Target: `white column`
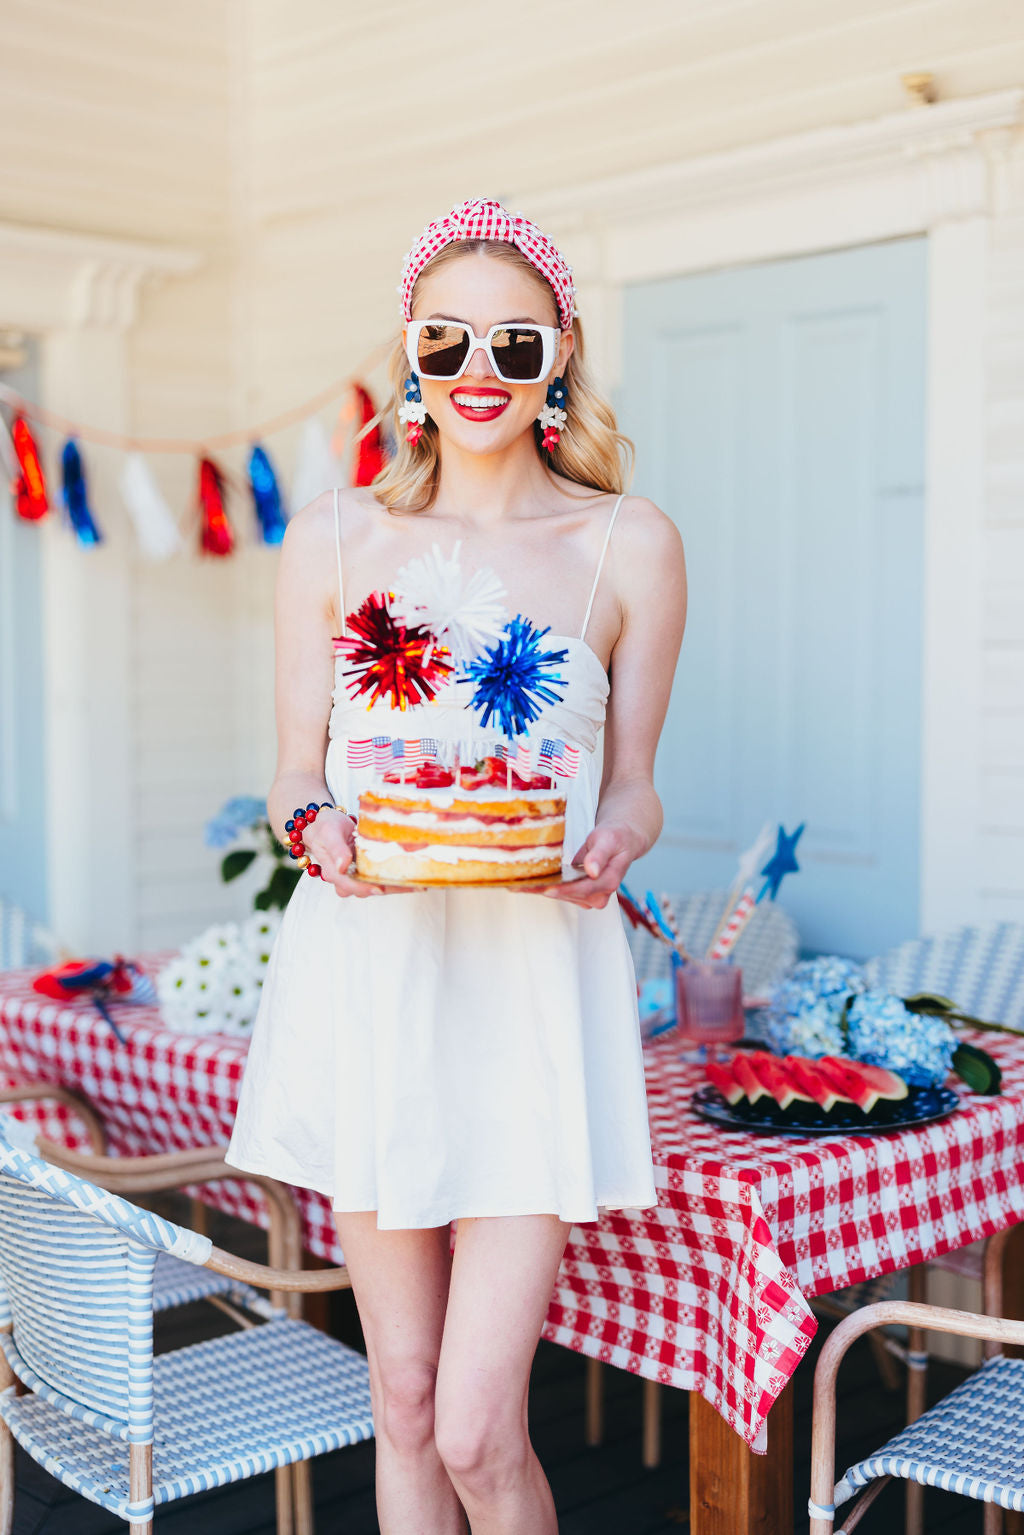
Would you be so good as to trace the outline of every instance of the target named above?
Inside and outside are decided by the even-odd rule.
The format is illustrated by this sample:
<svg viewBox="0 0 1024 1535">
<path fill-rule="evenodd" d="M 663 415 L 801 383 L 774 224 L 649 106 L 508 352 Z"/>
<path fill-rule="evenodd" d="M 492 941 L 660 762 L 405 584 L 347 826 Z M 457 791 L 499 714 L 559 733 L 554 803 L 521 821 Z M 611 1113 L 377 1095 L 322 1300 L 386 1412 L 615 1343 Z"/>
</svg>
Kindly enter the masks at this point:
<svg viewBox="0 0 1024 1535">
<path fill-rule="evenodd" d="M 81 545 L 56 513 L 43 529 L 43 586 L 47 781 L 39 798 L 45 803 L 50 894 L 50 927 L 77 954 L 131 952 L 135 942 L 135 811 L 133 781 L 131 543 L 126 537 L 116 480 L 117 456 L 81 445 L 95 519 L 109 541 L 91 548 Z M 43 339 L 41 353 L 42 394 L 50 408 L 76 419 L 117 431 L 127 424 L 125 336 L 118 327 L 85 327 L 53 331 Z M 60 486 L 51 486 L 56 510 Z"/>
</svg>

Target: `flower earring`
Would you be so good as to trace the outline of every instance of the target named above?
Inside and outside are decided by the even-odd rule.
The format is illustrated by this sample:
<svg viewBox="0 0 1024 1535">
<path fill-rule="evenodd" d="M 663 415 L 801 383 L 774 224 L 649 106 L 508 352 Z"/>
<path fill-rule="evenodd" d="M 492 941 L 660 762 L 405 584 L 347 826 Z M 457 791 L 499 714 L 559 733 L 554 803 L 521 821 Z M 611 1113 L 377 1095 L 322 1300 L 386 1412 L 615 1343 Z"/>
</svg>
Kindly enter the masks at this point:
<svg viewBox="0 0 1024 1535">
<path fill-rule="evenodd" d="M 556 447 L 560 440 L 560 434 L 567 421 L 567 391 L 564 379 L 556 376 L 548 387 L 545 405 L 541 409 L 537 418 L 543 429 L 542 446 L 550 452 Z"/>
<path fill-rule="evenodd" d="M 399 410 L 399 419 L 407 428 L 405 435 L 408 442 L 414 446 L 418 443 L 423 433 L 423 425 L 427 418 L 426 408 L 422 401 L 418 375 L 414 370 L 404 382 L 405 402 Z"/>
</svg>

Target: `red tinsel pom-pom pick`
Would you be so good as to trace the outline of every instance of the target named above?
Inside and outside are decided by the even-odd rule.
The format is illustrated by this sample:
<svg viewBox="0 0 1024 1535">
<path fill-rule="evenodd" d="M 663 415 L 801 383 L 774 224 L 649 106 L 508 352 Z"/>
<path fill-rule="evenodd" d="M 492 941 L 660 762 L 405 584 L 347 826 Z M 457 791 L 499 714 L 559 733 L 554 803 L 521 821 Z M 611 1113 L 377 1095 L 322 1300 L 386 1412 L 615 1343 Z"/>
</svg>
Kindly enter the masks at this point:
<svg viewBox="0 0 1024 1535">
<path fill-rule="evenodd" d="M 210 458 L 201 458 L 199 465 L 198 496 L 201 519 L 201 551 L 223 557 L 231 553 L 234 546 L 234 532 L 226 513 L 224 501 L 224 477 L 221 471 Z"/>
<path fill-rule="evenodd" d="M 447 649 L 437 646 L 430 629 L 419 625 L 407 625 L 395 619 L 390 610 L 390 593 L 372 593 L 346 621 L 347 634 L 333 639 L 335 652 L 344 658 L 349 674 L 345 685 L 353 698 L 369 694 L 367 707 L 389 696 L 392 706 L 402 710 L 433 699 L 452 674 L 453 668 Z"/>
<path fill-rule="evenodd" d="M 17 458 L 19 472 L 12 488 L 18 515 L 27 520 L 39 520 L 49 511 L 49 504 L 43 468 L 37 445 L 25 417 L 15 416 L 11 429 L 11 437 Z"/>
</svg>

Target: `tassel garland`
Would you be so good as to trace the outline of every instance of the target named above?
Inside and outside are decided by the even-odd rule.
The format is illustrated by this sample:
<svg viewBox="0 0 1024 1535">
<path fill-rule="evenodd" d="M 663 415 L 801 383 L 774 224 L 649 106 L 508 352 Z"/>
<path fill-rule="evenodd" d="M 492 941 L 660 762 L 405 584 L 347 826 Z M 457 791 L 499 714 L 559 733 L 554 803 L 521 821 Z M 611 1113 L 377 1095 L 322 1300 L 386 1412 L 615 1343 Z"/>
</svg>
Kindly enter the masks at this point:
<svg viewBox="0 0 1024 1535">
<path fill-rule="evenodd" d="M 357 487 L 370 485 L 385 466 L 386 458 L 380 425 L 378 424 L 356 443 L 352 467 L 352 484 Z M 357 432 L 369 422 L 376 413 L 376 408 L 368 389 L 356 383 L 353 388 Z"/>
<path fill-rule="evenodd" d="M 160 561 L 175 553 L 182 546 L 182 538 L 176 521 L 152 474 L 147 462 L 139 452 L 132 452 L 125 458 L 119 484 L 122 497 L 133 523 L 142 555 L 150 561 Z"/>
</svg>

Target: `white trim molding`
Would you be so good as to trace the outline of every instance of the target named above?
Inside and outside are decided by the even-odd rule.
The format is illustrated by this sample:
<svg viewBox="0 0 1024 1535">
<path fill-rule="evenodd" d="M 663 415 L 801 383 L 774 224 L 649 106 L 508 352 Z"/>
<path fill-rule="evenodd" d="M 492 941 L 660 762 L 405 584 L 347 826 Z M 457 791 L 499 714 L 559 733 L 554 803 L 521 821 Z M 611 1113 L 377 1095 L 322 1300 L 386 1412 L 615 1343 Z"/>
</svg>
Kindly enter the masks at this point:
<svg viewBox="0 0 1024 1535">
<path fill-rule="evenodd" d="M 927 933 L 979 916 L 979 838 L 983 620 L 981 576 L 985 478 L 984 411 L 988 254 L 991 220 L 1007 206 L 1011 149 L 1024 121 L 1024 90 L 1011 90 L 912 108 L 874 120 L 837 126 L 548 192 L 520 191 L 514 201 L 559 238 L 575 266 L 581 312 L 604 384 L 614 386 L 621 377 L 622 290 L 626 284 L 914 235 L 929 238 L 927 400 L 920 834 L 920 928 Z"/>
<path fill-rule="evenodd" d="M 96 326 L 125 330 L 134 322 L 140 293 L 144 285 L 168 278 L 189 275 L 201 266 L 201 254 L 191 249 L 102 237 L 82 233 L 0 222 L 0 293 L 0 323 L 33 332 Z"/>
</svg>

